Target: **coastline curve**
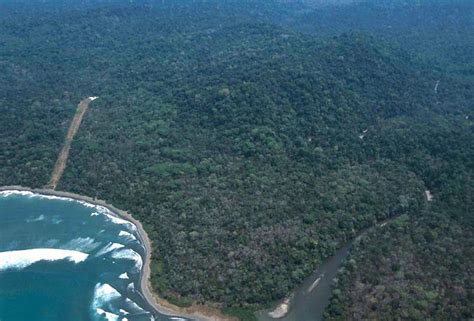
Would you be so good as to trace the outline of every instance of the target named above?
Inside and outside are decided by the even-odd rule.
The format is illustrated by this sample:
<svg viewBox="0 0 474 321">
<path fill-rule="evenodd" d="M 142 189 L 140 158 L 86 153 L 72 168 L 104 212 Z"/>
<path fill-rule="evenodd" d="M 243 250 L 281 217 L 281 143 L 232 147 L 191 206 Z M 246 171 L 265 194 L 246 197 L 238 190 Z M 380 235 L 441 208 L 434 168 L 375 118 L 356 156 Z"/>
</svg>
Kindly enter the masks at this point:
<svg viewBox="0 0 474 321">
<path fill-rule="evenodd" d="M 218 309 L 202 305 L 198 305 L 194 304 L 189 307 L 179 307 L 172 304 L 166 300 L 153 293 L 150 280 L 151 274 L 150 264 L 151 264 L 152 243 L 147 234 L 140 221 L 136 219 L 128 212 L 117 208 L 105 201 L 74 193 L 49 189 L 33 188 L 15 185 L 11 186 L 0 186 L 0 192 L 12 191 L 29 192 L 40 195 L 49 196 L 72 199 L 73 200 L 90 204 L 94 206 L 101 206 L 107 209 L 113 215 L 129 222 L 135 226 L 141 241 L 145 248 L 145 254 L 144 263 L 140 273 L 140 292 L 152 310 L 161 314 L 173 317 L 182 317 L 197 321 L 235 321 L 239 319 L 222 314 Z"/>
</svg>

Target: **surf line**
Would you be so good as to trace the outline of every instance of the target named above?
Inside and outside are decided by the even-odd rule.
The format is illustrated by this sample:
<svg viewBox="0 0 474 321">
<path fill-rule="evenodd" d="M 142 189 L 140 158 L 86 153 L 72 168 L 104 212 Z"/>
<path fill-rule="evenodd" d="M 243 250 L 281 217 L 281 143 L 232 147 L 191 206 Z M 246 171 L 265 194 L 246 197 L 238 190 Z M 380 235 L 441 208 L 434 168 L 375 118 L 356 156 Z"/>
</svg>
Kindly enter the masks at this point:
<svg viewBox="0 0 474 321">
<path fill-rule="evenodd" d="M 128 212 L 117 208 L 105 201 L 90 197 L 69 192 L 46 189 L 37 189 L 16 185 L 11 186 L 0 186 L 0 192 L 12 192 L 17 191 L 40 195 L 69 199 L 90 204 L 94 206 L 98 206 L 103 207 L 108 210 L 108 214 L 127 221 L 133 224 L 137 230 L 140 243 L 144 245 L 145 251 L 143 261 L 143 265 L 141 269 L 138 295 L 142 297 L 151 311 L 173 318 L 181 318 L 190 321 L 238 321 L 238 318 L 225 315 L 218 309 L 210 306 L 194 304 L 189 307 L 181 307 L 174 305 L 161 297 L 152 290 L 151 279 L 151 265 L 152 243 L 140 221 L 136 219 Z"/>
<path fill-rule="evenodd" d="M 76 112 L 66 135 L 64 144 L 56 162 L 49 181 L 45 188 L 55 190 L 60 180 L 66 166 L 67 161 L 69 154 L 70 148 L 73 140 L 79 128 L 82 121 L 84 115 L 87 110 L 90 103 L 99 97 L 92 96 L 84 99 L 80 102 L 76 110 Z"/>
</svg>

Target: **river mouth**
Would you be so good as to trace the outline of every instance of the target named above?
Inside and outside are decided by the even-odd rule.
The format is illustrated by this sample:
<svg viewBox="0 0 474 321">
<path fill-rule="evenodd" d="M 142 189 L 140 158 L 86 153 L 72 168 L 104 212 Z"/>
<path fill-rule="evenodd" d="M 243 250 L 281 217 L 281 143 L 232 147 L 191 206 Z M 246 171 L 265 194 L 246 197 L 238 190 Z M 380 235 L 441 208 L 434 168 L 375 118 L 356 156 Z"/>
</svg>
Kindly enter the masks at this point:
<svg viewBox="0 0 474 321">
<path fill-rule="evenodd" d="M 324 311 L 329 303 L 332 293 L 332 285 L 340 267 L 348 255 L 352 242 L 349 242 L 336 252 L 333 256 L 329 258 L 309 277 L 292 293 L 290 297 L 281 302 L 276 308 L 259 311 L 256 314 L 258 321 L 275 321 L 279 320 L 284 321 L 319 321 L 323 320 Z M 279 309 L 287 303 L 287 312 L 283 314 L 279 314 Z"/>
<path fill-rule="evenodd" d="M 105 207 L 69 198 L 38 194 L 27 191 L 17 191 L 9 190 L 0 192 L 0 320 L 17 321 L 62 321 L 66 320 L 83 321 L 115 321 L 176 320 L 176 317 L 170 317 L 157 313 L 144 298 L 141 289 L 141 277 L 146 254 L 146 249 L 136 226 L 131 222 L 118 217 Z"/>
</svg>

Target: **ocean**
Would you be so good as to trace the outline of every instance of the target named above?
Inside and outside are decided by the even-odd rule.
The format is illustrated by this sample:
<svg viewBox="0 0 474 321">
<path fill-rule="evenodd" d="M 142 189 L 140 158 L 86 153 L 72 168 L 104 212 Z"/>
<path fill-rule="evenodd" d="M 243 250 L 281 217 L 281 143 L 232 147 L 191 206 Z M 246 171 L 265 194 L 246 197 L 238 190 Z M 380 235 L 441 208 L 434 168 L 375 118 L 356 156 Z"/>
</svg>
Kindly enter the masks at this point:
<svg viewBox="0 0 474 321">
<path fill-rule="evenodd" d="M 140 275 L 145 255 L 145 250 L 135 225 L 130 222 L 117 217 L 106 208 L 73 199 L 16 191 L 2 191 L 0 195 L 0 321 L 123 321 L 186 320 L 182 318 L 161 315 L 152 309 L 140 292 Z"/>
</svg>

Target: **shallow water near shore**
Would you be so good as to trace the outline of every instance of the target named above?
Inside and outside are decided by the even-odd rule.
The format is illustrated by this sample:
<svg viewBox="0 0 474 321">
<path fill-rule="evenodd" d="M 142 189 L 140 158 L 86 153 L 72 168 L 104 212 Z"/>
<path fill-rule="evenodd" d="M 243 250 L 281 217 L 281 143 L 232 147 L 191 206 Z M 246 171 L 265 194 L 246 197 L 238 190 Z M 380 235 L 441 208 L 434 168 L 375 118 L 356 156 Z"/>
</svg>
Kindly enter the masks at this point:
<svg viewBox="0 0 474 321">
<path fill-rule="evenodd" d="M 3 191 L 0 195 L 0 320 L 17 321 L 63 321 L 67 320 L 82 321 L 187 320 L 182 318 L 163 316 L 153 310 L 140 293 L 140 274 L 144 263 L 145 249 L 135 226 L 130 222 L 117 217 L 106 208 L 67 198 L 40 195 L 29 192 Z"/>
</svg>

